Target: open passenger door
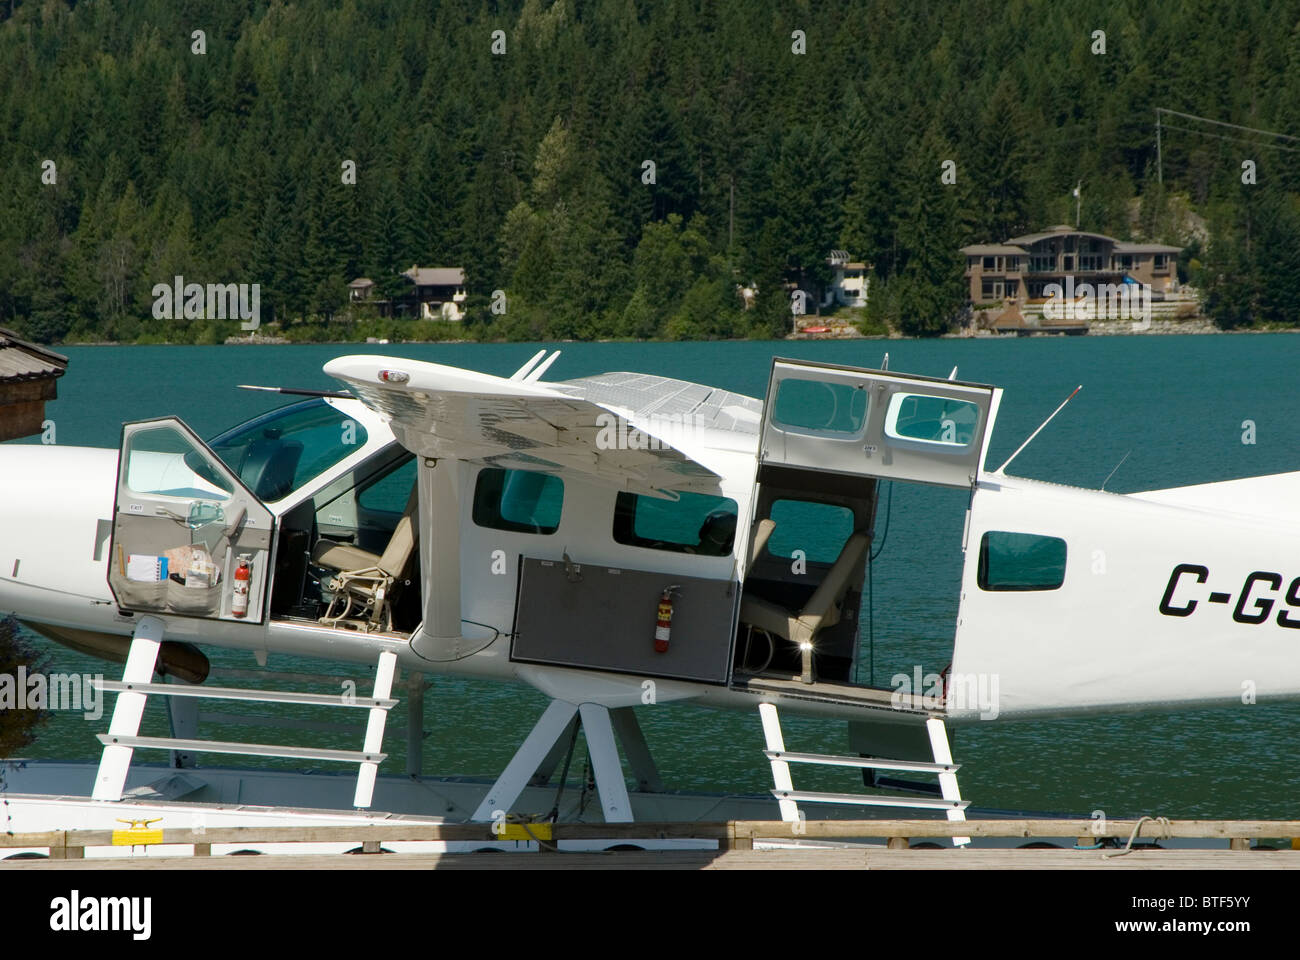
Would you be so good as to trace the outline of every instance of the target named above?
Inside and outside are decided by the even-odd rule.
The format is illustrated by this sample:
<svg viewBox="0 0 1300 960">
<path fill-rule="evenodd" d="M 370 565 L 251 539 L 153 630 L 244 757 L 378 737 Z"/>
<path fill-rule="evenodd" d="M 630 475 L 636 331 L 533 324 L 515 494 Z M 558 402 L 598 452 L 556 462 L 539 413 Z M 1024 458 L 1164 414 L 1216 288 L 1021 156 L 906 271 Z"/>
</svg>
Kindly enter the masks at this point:
<svg viewBox="0 0 1300 960">
<path fill-rule="evenodd" d="M 806 361 L 775 358 L 764 405 L 759 459 L 760 465 L 935 484 L 948 487 L 969 488 L 975 484 L 1001 391 L 990 386 Z"/>
<path fill-rule="evenodd" d="M 123 429 L 113 524 L 108 582 L 120 608 L 128 611 L 252 623 L 263 621 L 275 516 L 183 422 L 174 417 L 126 424 Z M 246 611 L 236 601 L 237 572 L 243 562 L 249 564 Z"/>
</svg>

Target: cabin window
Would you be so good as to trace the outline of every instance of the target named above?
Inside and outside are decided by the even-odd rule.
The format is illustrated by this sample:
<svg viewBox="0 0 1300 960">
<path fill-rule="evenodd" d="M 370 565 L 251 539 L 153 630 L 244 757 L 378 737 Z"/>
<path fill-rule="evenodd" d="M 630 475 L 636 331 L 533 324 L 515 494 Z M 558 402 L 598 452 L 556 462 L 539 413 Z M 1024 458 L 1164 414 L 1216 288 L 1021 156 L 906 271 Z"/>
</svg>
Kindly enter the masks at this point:
<svg viewBox="0 0 1300 960">
<path fill-rule="evenodd" d="M 474 523 L 479 526 L 512 532 L 549 535 L 559 528 L 563 501 L 563 481 L 555 475 L 532 471 L 485 468 L 477 475 L 472 514 Z"/>
<path fill-rule="evenodd" d="M 982 269 L 990 271 L 995 269 L 995 258 L 992 256 L 983 257 Z"/>
<path fill-rule="evenodd" d="M 1057 537 L 999 531 L 988 531 L 982 537 L 979 557 L 978 586 L 985 591 L 1028 591 L 1057 589 L 1063 585 L 1066 562 L 1066 541 Z"/>
<path fill-rule="evenodd" d="M 620 544 L 710 556 L 731 555 L 734 543 L 738 508 L 735 501 L 727 497 L 681 492 L 674 501 L 620 491 L 616 499 L 612 538 Z"/>
<path fill-rule="evenodd" d="M 368 436 L 363 425 L 321 399 L 314 399 L 275 410 L 220 435 L 208 444 L 217 455 L 259 499 L 269 503 L 281 500 L 365 446 Z"/>
<path fill-rule="evenodd" d="M 915 440 L 930 444 L 960 448 L 969 447 L 975 436 L 979 415 L 978 405 L 972 402 L 937 396 L 897 393 L 891 399 L 886 416 L 885 434 L 892 439 Z"/>
<path fill-rule="evenodd" d="M 861 432 L 865 424 L 867 411 L 867 394 L 861 386 L 841 382 L 787 378 L 779 382 L 772 418 L 773 423 L 780 427 L 805 432 L 844 434 L 856 434 Z"/>
<path fill-rule="evenodd" d="M 780 499 L 772 503 L 769 514 L 775 525 L 767 545 L 767 552 L 774 556 L 793 559 L 796 550 L 801 551 L 805 560 L 815 563 L 834 563 L 854 529 L 854 516 L 852 510 L 844 506 L 810 501 Z"/>
</svg>

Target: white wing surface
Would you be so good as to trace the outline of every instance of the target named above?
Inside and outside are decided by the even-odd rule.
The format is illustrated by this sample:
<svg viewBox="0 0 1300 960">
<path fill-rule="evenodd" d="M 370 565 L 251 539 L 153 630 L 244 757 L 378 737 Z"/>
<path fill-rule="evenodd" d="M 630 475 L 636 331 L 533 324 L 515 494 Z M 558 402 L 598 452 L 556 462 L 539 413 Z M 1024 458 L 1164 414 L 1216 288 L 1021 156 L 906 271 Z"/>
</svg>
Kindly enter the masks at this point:
<svg viewBox="0 0 1300 960">
<path fill-rule="evenodd" d="M 324 365 L 325 372 L 347 384 L 367 406 L 388 417 L 396 438 L 408 449 L 421 456 L 578 475 L 626 490 L 660 496 L 669 491 L 718 492 L 719 475 L 679 448 L 697 446 L 702 432 L 721 433 L 752 446 L 762 404 L 751 398 L 687 382 L 635 374 L 613 374 L 556 384 L 503 378 L 439 364 L 389 357 L 360 355 L 337 358 Z"/>
</svg>

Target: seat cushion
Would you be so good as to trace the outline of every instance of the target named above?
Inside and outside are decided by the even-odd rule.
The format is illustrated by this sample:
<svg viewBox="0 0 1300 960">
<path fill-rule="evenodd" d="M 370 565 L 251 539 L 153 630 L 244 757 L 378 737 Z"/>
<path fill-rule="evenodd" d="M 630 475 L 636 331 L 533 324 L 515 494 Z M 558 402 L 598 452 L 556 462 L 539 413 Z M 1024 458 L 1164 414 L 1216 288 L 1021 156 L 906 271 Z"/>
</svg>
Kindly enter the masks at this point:
<svg viewBox="0 0 1300 960">
<path fill-rule="evenodd" d="M 354 546 L 325 539 L 318 541 L 312 552 L 312 560 L 315 564 L 339 571 L 354 571 L 376 567 L 380 560 L 379 556 Z"/>
</svg>

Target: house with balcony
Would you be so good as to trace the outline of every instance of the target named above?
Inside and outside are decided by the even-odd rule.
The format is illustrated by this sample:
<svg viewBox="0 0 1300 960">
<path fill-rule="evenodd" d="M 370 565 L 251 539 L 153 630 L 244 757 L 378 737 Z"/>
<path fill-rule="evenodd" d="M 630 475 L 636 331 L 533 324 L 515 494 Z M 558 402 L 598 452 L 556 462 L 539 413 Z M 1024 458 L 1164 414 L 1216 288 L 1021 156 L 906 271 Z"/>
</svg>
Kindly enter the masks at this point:
<svg viewBox="0 0 1300 960">
<path fill-rule="evenodd" d="M 977 305 L 1012 302 L 1021 306 L 1046 299 L 1049 285 L 1055 284 L 1072 289 L 1079 284 L 1146 284 L 1157 297 L 1170 293 L 1176 288 L 1176 259 L 1181 248 L 1164 244 L 1128 242 L 1061 224 L 1044 231 L 1011 238 L 998 244 L 975 244 L 960 249 L 965 258 L 970 302 Z"/>
<path fill-rule="evenodd" d="M 412 264 L 411 269 L 401 272 L 405 287 L 391 298 L 375 298 L 376 282 L 363 276 L 348 283 L 350 303 L 374 303 L 382 316 L 417 317 L 428 320 L 438 319 L 455 322 L 463 320 L 466 297 L 464 269 L 460 267 L 421 267 Z"/>
<path fill-rule="evenodd" d="M 868 275 L 868 265 L 864 262 L 852 261 L 848 252 L 844 250 L 834 249 L 826 260 L 832 271 L 832 282 L 824 294 L 822 305 L 823 309 L 835 305 L 856 308 L 865 307 L 870 279 Z"/>
</svg>

